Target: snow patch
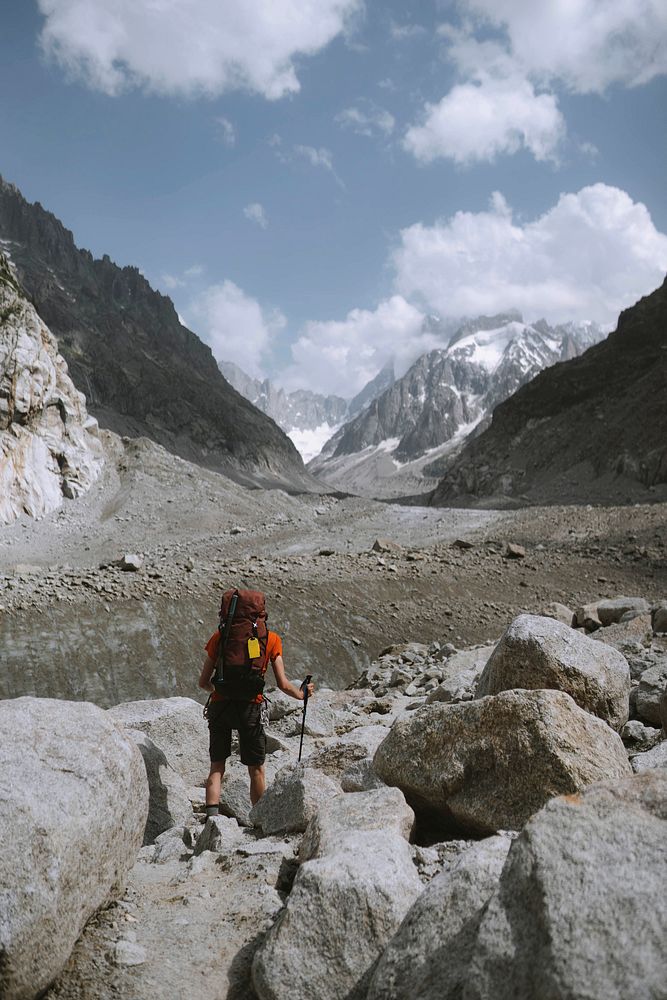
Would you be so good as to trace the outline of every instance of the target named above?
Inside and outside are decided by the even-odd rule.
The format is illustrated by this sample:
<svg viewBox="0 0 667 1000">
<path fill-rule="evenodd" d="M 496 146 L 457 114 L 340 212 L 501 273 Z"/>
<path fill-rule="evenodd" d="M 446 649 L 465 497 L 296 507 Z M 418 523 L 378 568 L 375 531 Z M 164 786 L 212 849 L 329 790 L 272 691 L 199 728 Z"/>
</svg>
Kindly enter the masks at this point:
<svg viewBox="0 0 667 1000">
<path fill-rule="evenodd" d="M 301 455 L 305 464 L 319 455 L 324 445 L 340 428 L 341 424 L 333 425 L 324 423 L 312 429 L 302 429 L 294 427 L 286 432 L 288 436 L 292 441 Z"/>
</svg>

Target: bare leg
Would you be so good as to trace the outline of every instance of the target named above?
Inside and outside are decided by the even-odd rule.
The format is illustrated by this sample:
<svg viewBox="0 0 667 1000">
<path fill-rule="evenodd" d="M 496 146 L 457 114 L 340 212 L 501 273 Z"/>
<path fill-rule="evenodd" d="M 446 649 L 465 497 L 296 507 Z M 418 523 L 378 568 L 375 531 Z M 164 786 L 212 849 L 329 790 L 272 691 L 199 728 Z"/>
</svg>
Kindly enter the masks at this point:
<svg viewBox="0 0 667 1000">
<path fill-rule="evenodd" d="M 265 771 L 264 764 L 260 766 L 248 766 L 248 770 L 250 778 L 250 798 L 253 805 L 257 803 L 264 793 L 266 786 Z"/>
<path fill-rule="evenodd" d="M 225 772 L 225 760 L 212 762 L 210 772 L 206 782 L 206 806 L 219 805 L 222 778 Z"/>
</svg>

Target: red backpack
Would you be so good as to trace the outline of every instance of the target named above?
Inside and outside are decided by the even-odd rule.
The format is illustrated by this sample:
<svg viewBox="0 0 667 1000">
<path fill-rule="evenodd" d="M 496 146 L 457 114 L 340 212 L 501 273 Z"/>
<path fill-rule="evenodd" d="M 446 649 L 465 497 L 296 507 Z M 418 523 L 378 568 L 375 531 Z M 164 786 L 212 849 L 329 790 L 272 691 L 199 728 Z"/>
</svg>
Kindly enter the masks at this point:
<svg viewBox="0 0 667 1000">
<path fill-rule="evenodd" d="M 212 680 L 215 690 L 229 699 L 247 701 L 253 701 L 264 689 L 264 672 L 268 632 L 266 621 L 265 597 L 261 592 L 235 589 L 226 591 L 223 595 L 220 612 L 220 638 L 215 671 Z"/>
</svg>

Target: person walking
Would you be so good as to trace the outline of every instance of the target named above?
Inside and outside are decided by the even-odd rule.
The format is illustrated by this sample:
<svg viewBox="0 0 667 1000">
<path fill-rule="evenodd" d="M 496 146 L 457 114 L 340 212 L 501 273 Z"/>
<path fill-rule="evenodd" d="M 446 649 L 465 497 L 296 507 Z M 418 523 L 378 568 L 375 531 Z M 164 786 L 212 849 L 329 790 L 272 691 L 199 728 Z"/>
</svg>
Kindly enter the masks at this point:
<svg viewBox="0 0 667 1000">
<path fill-rule="evenodd" d="M 238 732 L 241 763 L 247 766 L 250 780 L 250 798 L 253 805 L 260 799 L 266 788 L 265 767 L 266 745 L 265 726 L 268 721 L 268 707 L 263 694 L 265 675 L 270 662 L 279 691 L 303 702 L 305 693 L 310 697 L 314 691 L 313 682 L 299 688 L 287 679 L 284 666 L 282 640 L 276 633 L 268 630 L 264 595 L 257 591 L 229 590 L 223 595 L 219 627 L 205 645 L 206 656 L 197 684 L 210 695 L 205 712 L 209 729 L 210 772 L 206 782 L 206 816 L 218 815 L 221 786 L 227 759 L 231 754 L 232 731 Z"/>
</svg>

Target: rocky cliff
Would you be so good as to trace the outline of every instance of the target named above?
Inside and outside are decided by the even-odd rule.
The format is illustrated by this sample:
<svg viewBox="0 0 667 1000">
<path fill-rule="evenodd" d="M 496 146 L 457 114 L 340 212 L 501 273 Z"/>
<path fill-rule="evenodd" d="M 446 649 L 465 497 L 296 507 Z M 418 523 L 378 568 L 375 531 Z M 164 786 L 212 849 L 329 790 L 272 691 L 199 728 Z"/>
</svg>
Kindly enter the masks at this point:
<svg viewBox="0 0 667 1000">
<path fill-rule="evenodd" d="M 650 489 L 667 482 L 667 283 L 621 314 L 616 330 L 581 356 L 547 369 L 495 409 L 490 427 L 479 438 L 469 441 L 447 472 L 431 499 L 435 505 L 494 497 L 494 503 L 516 498 L 577 500 L 624 496 L 634 483 Z"/>
<path fill-rule="evenodd" d="M 9 523 L 24 513 L 37 517 L 60 506 L 64 497 L 73 498 L 85 492 L 98 477 L 103 461 L 96 421 L 87 414 L 84 396 L 76 390 L 68 374 L 66 362 L 58 352 L 56 341 L 23 294 L 5 256 L 0 253 L 0 523 Z"/>
<path fill-rule="evenodd" d="M 282 431 L 229 385 L 219 371 L 210 349 L 180 322 L 171 300 L 153 289 L 136 267 L 118 268 L 106 255 L 100 260 L 75 245 L 72 234 L 38 203 L 28 204 L 16 187 L 0 180 L 0 237 L 18 272 L 21 281 L 38 312 L 56 337 L 76 387 L 85 393 L 89 407 L 102 426 L 128 436 L 145 435 L 183 457 L 251 483 L 282 483 L 290 487 L 313 488 L 297 450 Z"/>
</svg>

